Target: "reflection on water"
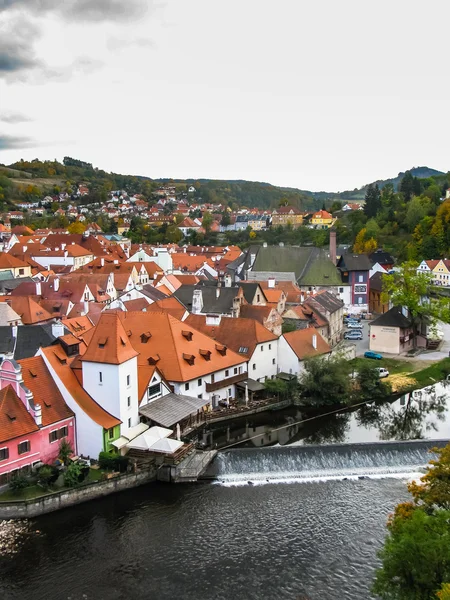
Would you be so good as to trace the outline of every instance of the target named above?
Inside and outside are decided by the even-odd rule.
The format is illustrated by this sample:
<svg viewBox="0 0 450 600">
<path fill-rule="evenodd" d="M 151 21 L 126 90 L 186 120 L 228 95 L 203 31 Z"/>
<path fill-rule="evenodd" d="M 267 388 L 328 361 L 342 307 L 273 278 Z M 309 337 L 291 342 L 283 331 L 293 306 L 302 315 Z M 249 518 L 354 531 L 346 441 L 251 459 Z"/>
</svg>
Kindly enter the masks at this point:
<svg viewBox="0 0 450 600">
<path fill-rule="evenodd" d="M 262 447 L 274 445 L 296 445 L 342 443 L 359 443 L 398 440 L 433 439 L 450 439 L 450 387 L 448 383 L 443 382 L 422 390 L 415 391 L 392 402 L 382 403 L 369 403 L 355 410 L 348 410 L 311 419 L 309 415 L 296 408 L 273 412 L 268 412 L 232 421 L 227 426 L 219 425 L 206 427 L 198 438 L 205 446 L 223 448 L 233 445 L 248 447 Z"/>
</svg>

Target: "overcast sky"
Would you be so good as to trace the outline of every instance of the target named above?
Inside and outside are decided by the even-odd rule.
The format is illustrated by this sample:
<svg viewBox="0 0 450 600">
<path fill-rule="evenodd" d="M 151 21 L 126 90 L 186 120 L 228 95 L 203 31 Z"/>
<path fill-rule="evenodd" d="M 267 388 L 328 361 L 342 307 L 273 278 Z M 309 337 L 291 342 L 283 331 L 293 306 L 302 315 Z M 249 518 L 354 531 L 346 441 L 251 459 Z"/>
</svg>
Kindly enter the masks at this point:
<svg viewBox="0 0 450 600">
<path fill-rule="evenodd" d="M 447 21 L 450 11 L 449 0 L 165 0 L 0 0 L 0 162 L 8 164 L 21 158 L 61 159 L 67 155 L 85 160 L 104 170 L 152 177 L 245 179 L 313 190 L 343 191 L 422 164 L 445 171 L 450 169 L 447 134 L 450 130 Z"/>
</svg>

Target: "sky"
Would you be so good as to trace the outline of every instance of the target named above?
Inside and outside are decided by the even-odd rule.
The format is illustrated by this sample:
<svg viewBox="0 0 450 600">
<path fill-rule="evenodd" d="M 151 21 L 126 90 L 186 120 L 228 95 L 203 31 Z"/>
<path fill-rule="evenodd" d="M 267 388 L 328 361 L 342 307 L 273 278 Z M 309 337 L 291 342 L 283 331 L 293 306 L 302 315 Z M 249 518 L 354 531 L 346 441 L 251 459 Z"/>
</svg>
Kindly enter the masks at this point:
<svg viewBox="0 0 450 600">
<path fill-rule="evenodd" d="M 450 13 L 449 0 L 308 0 L 0 0 L 0 163 L 9 164 L 20 159 L 62 159 L 65 155 L 85 160 L 106 171 L 152 177 L 242 179 L 316 191 L 343 191 L 388 177 L 415 166 L 427 166 L 447 172 L 450 168 L 447 138 L 450 122 L 446 23 Z"/>
</svg>

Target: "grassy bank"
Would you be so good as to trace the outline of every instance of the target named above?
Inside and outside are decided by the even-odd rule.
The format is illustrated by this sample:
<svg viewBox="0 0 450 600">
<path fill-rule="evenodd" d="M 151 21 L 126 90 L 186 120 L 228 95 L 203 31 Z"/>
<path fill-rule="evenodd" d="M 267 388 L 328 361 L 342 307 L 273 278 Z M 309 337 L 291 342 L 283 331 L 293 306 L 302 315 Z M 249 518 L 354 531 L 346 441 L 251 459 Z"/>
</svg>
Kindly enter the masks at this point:
<svg viewBox="0 0 450 600">
<path fill-rule="evenodd" d="M 385 358 L 381 360 L 376 360 L 364 358 L 357 358 L 348 362 L 348 371 L 350 375 L 352 372 L 357 373 L 362 364 L 370 363 L 375 367 L 383 367 L 389 370 L 390 376 L 384 380 L 391 383 L 394 393 L 407 392 L 416 389 L 426 387 L 434 384 L 445 379 L 450 372 L 450 358 L 445 358 L 435 363 L 420 369 L 424 361 L 414 361 Z"/>
</svg>

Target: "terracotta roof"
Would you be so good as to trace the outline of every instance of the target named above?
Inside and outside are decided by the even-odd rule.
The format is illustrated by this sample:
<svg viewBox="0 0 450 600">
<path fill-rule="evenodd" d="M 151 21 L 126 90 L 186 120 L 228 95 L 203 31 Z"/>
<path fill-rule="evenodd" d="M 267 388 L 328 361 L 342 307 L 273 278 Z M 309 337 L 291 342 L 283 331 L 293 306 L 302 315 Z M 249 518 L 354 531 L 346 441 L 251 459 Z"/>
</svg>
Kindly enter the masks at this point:
<svg viewBox="0 0 450 600">
<path fill-rule="evenodd" d="M 313 218 L 326 219 L 332 219 L 332 215 L 328 212 L 325 210 L 321 210 L 319 211 L 318 211 L 313 214 Z"/>
<path fill-rule="evenodd" d="M 206 325 L 206 318 L 202 315 L 190 315 L 184 322 L 232 349 L 234 352 L 242 354 L 248 358 L 252 355 L 257 345 L 258 344 L 277 340 L 279 338 L 272 333 L 257 321 L 253 319 L 241 318 L 222 318 L 219 326 Z M 243 348 L 247 348 L 246 352 L 238 352 Z"/>
<path fill-rule="evenodd" d="M 277 303 L 281 300 L 284 295 L 284 294 L 283 290 L 279 289 L 271 288 L 264 288 L 263 292 L 266 298 L 269 303 Z"/>
<path fill-rule="evenodd" d="M 276 280 L 274 289 L 279 289 L 283 290 L 286 296 L 286 301 L 289 303 L 299 303 L 301 300 L 301 290 L 296 284 L 291 281 L 280 281 Z M 258 281 L 259 285 L 260 285 L 264 292 L 269 288 L 269 281 Z"/>
<path fill-rule="evenodd" d="M 7 387 L 0 390 L 0 444 L 9 440 L 38 431 L 39 429 L 34 419 L 28 411 L 23 403 L 10 384 Z"/>
<path fill-rule="evenodd" d="M 159 300 L 157 300 L 151 304 L 146 307 L 146 312 L 165 312 L 169 314 L 179 320 L 181 320 L 187 311 L 183 304 L 179 300 L 173 296 Z"/>
<path fill-rule="evenodd" d="M 22 368 L 22 374 L 25 386 L 33 393 L 34 400 L 34 404 L 40 404 L 42 409 L 42 425 L 46 426 L 70 417 L 74 416 L 73 412 L 66 404 L 59 390 L 48 369 L 42 356 L 37 356 L 25 359 L 18 361 Z"/>
<path fill-rule="evenodd" d="M 294 352 L 300 360 L 324 354 L 331 352 L 331 348 L 321 335 L 314 328 L 306 328 L 284 334 L 284 337 Z M 315 349 L 313 345 L 313 337 L 315 334 L 317 341 L 317 348 Z"/>
<path fill-rule="evenodd" d="M 188 381 L 194 378 L 202 377 L 210 373 L 242 363 L 244 359 L 239 355 L 228 349 L 224 355 L 217 350 L 217 342 L 186 324 L 163 312 L 147 312 L 143 313 L 127 312 L 120 312 L 118 315 L 123 324 L 123 329 L 128 332 L 129 339 L 135 350 L 139 353 L 138 360 L 139 368 L 149 365 L 149 358 L 156 357 L 156 365 L 167 381 Z M 210 351 L 210 360 L 206 360 L 200 351 Z M 187 356 L 194 357 L 193 362 L 186 360 Z"/>
<path fill-rule="evenodd" d="M 10 301 L 10 305 L 16 313 L 20 315 L 23 324 L 26 325 L 34 324 L 49 320 L 53 318 L 51 314 L 37 303 L 33 298 L 24 296 L 15 297 L 11 295 Z"/>
<path fill-rule="evenodd" d="M 81 316 L 68 319 L 64 319 L 63 324 L 71 333 L 77 337 L 83 336 L 85 333 L 94 327 L 93 325 L 87 316 Z"/>
<path fill-rule="evenodd" d="M 41 350 L 45 360 L 46 359 L 64 386 L 81 409 L 96 423 L 105 429 L 108 429 L 120 424 L 121 421 L 109 413 L 93 400 L 91 396 L 84 390 L 71 366 L 79 357 L 68 358 L 65 354 L 60 346 L 53 346 Z"/>
<path fill-rule="evenodd" d="M 23 225 L 17 225 L 11 229 L 11 233 L 13 234 L 20 235 L 25 235 L 29 234 L 30 235 L 34 234 L 33 230 L 27 226 Z"/>
<path fill-rule="evenodd" d="M 149 302 L 144 298 L 139 298 L 132 300 L 124 301 L 124 305 L 127 311 L 146 311 L 149 306 Z"/>
<path fill-rule="evenodd" d="M 86 351 L 82 358 L 83 361 L 96 362 L 107 364 L 121 364 L 137 356 L 138 354 L 129 341 L 129 336 L 120 321 L 117 313 L 109 311 L 102 314 L 96 327 L 94 333 Z"/>
<path fill-rule="evenodd" d="M 171 255 L 173 263 L 173 268 L 189 272 L 195 272 L 203 266 L 206 261 L 207 263 L 207 257 L 203 255 L 199 255 L 191 256 L 187 254 L 183 253 L 175 253 Z"/>
<path fill-rule="evenodd" d="M 27 267 L 28 264 L 21 260 L 8 253 L 2 252 L 0 255 L 0 269 L 23 268 Z"/>
</svg>

